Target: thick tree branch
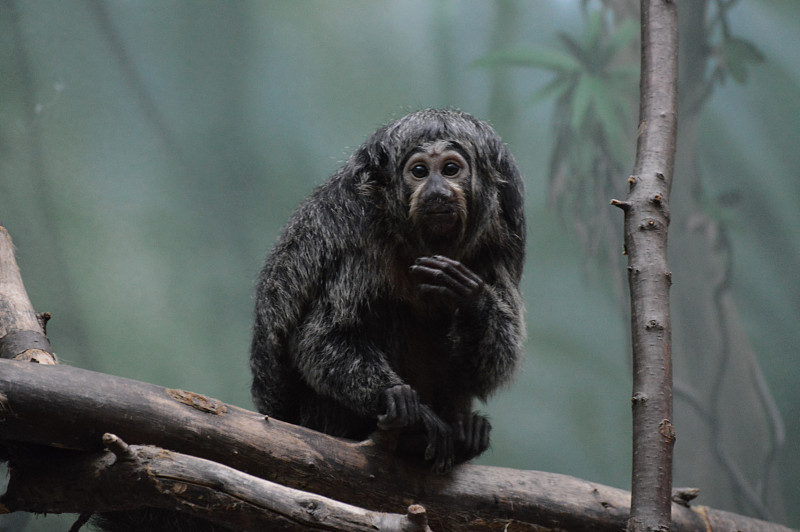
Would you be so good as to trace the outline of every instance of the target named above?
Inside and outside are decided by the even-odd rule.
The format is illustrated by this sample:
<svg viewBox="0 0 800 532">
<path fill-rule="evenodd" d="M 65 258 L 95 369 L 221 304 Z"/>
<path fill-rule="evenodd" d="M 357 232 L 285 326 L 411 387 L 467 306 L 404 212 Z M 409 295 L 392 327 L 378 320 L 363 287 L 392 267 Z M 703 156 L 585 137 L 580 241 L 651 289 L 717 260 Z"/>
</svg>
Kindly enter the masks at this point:
<svg viewBox="0 0 800 532">
<path fill-rule="evenodd" d="M 678 28 L 676 3 L 672 0 L 641 0 L 642 41 L 639 133 L 633 174 L 628 178 L 629 192 L 626 201 L 611 200 L 625 212 L 625 248 L 629 258 L 628 273 L 631 298 L 631 316 L 633 359 L 633 448 L 631 516 L 628 526 L 629 532 L 670 530 L 672 455 L 675 438 L 672 416 L 671 328 L 669 302 L 671 274 L 667 265 L 667 233 L 669 222 L 669 194 L 671 188 L 677 132 Z"/>
<path fill-rule="evenodd" d="M 629 517 L 630 496 L 627 492 L 562 475 L 484 466 L 461 465 L 447 475 L 432 475 L 427 468 L 407 463 L 374 442 L 350 442 L 298 427 L 196 394 L 65 366 L 48 366 L 0 359 L 0 390 L 1 406 L 0 440 L 50 445 L 62 449 L 100 451 L 103 432 L 113 432 L 129 443 L 153 444 L 174 451 L 211 460 L 261 478 L 375 511 L 402 513 L 414 502 L 425 506 L 432 530 L 502 530 L 511 523 L 511 530 L 620 531 Z M 673 504 L 674 531 L 706 531 L 709 522 L 715 531 L 785 531 L 789 528 L 701 507 L 689 508 Z M 35 508 L 44 509 L 55 503 L 53 498 L 43 495 Z M 14 469 L 11 475 L 32 475 L 24 462 Z M 33 507 L 31 500 L 23 509 L 2 498 L 9 512 Z M 101 504 L 96 501 L 92 507 L 71 506 L 70 511 L 93 511 Z M 74 487 L 68 474 L 60 481 Z"/>
</svg>

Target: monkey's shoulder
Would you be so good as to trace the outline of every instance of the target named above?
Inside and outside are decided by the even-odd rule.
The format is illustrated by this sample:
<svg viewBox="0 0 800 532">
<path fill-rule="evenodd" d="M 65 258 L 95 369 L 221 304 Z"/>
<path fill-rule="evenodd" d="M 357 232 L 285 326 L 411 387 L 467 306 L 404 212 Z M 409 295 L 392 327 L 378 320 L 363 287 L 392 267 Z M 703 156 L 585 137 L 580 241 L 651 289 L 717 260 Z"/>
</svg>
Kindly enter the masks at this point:
<svg viewBox="0 0 800 532">
<path fill-rule="evenodd" d="M 369 204 L 357 191 L 354 185 L 335 175 L 316 187 L 292 213 L 279 241 L 288 241 L 300 239 L 306 239 L 330 245 L 347 245 L 365 231 L 369 230 L 370 224 L 375 217 Z"/>
</svg>

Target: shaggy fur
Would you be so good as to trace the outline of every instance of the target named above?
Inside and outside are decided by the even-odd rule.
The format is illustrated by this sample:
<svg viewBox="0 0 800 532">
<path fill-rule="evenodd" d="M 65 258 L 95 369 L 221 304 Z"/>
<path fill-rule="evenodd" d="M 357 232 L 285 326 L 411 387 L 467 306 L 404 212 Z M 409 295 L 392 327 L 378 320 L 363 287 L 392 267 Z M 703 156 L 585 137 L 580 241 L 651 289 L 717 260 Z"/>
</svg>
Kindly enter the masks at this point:
<svg viewBox="0 0 800 532">
<path fill-rule="evenodd" d="M 512 376 L 520 358 L 524 331 L 519 283 L 523 265 L 525 234 L 522 181 L 512 155 L 489 125 L 467 114 L 450 110 L 424 110 L 405 116 L 377 130 L 328 181 L 316 188 L 292 215 L 259 276 L 251 357 L 253 400 L 261 413 L 338 436 L 364 440 L 376 427 L 376 417 L 383 413 L 382 394 L 388 387 L 409 383 L 440 418 L 450 423 L 471 412 L 473 398 L 484 399 Z M 459 231 L 448 240 L 426 238 L 425 229 L 413 220 L 409 188 L 401 177 L 403 165 L 416 148 L 444 141 L 465 153 L 471 175 L 465 194 L 466 216 Z M 438 304 L 419 292 L 407 271 L 417 257 L 439 254 L 461 262 L 485 280 L 485 287 L 471 312 Z"/>
</svg>

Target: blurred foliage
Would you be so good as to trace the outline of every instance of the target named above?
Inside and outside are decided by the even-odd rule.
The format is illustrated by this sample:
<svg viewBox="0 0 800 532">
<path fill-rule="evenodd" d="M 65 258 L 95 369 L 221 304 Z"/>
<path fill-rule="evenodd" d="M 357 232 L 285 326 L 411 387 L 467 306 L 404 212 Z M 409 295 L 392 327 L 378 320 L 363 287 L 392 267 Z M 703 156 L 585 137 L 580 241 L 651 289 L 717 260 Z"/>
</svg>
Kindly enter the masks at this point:
<svg viewBox="0 0 800 532">
<path fill-rule="evenodd" d="M 631 18 L 611 33 L 601 11 L 592 11 L 587 22 L 587 27 L 580 41 L 565 33 L 558 34 L 564 50 L 541 48 L 533 49 L 529 48 L 495 52 L 476 62 L 478 66 L 497 67 L 513 66 L 539 68 L 553 72 L 556 77 L 532 95 L 531 104 L 553 97 L 556 102 L 555 114 L 562 122 L 556 131 L 557 145 L 567 144 L 577 149 L 588 149 L 599 139 L 608 146 L 618 165 L 626 163 L 631 151 L 623 132 L 624 121 L 619 119 L 630 115 L 629 100 L 638 79 L 638 68 L 627 61 L 630 56 L 628 48 L 638 35 L 639 27 Z M 567 155 L 555 150 L 551 168 L 563 163 Z M 591 175 L 591 166 L 579 166 L 574 173 L 585 178 Z M 576 153 L 570 157 L 578 165 L 592 158 Z"/>
<path fill-rule="evenodd" d="M 25 283 L 37 310 L 54 313 L 48 332 L 57 352 L 68 364 L 203 393 L 250 408 L 247 358 L 254 280 L 266 253 L 294 206 L 345 159 L 377 126 L 408 111 L 429 106 L 457 106 L 491 121 L 509 144 L 525 174 L 530 246 L 523 285 L 528 311 L 528 356 L 518 380 L 484 407 L 494 420 L 493 444 L 482 463 L 561 472 L 627 489 L 630 475 L 629 334 L 619 298 L 622 269 L 609 259 L 621 256 L 620 218 L 606 206 L 614 186 L 623 188 L 635 134 L 636 94 L 634 27 L 621 16 L 630 1 L 486 2 L 479 0 L 294 2 L 286 0 L 93 2 L 74 0 L 0 0 L 0 219 L 13 235 Z M 791 496 L 800 489 L 800 424 L 798 337 L 800 240 L 797 236 L 800 153 L 800 70 L 794 52 L 800 32 L 800 4 L 792 0 L 766 0 L 743 3 L 717 0 L 706 22 L 714 34 L 705 79 L 715 80 L 713 97 L 705 93 L 697 138 L 697 168 L 705 177 L 691 192 L 726 236 L 731 286 L 747 333 L 786 424 L 786 445 L 777 462 L 784 494 Z M 64 521 L 32 519 L 25 530 L 65 530 Z M 788 498 L 785 522 L 800 527 L 800 506 Z M 678 420 L 678 446 L 694 443 Z M 702 486 L 700 504 L 708 504 L 715 487 Z M 611 16 L 596 16 L 598 5 L 618 10 Z M 674 215 L 676 231 L 689 220 Z M 729 77 L 747 85 L 715 83 Z"/>
<path fill-rule="evenodd" d="M 738 83 L 743 84 L 747 81 L 749 72 L 754 65 L 764 62 L 764 56 L 755 44 L 750 40 L 732 35 L 730 24 L 730 11 L 739 0 L 715 0 L 716 9 L 713 13 L 709 26 L 709 33 L 712 40 L 717 44 L 711 54 L 714 59 L 713 73 L 711 77 L 712 81 L 724 82 L 728 75 Z"/>
<path fill-rule="evenodd" d="M 510 66 L 540 69 L 553 73 L 553 79 L 534 92 L 529 102 L 533 104 L 552 99 L 556 103 L 552 112 L 553 147 L 549 159 L 549 196 L 571 223 L 592 257 L 603 251 L 607 266 L 620 272 L 619 246 L 620 223 L 607 208 L 607 199 L 618 195 L 621 174 L 631 161 L 633 144 L 630 132 L 635 130 L 636 106 L 631 105 L 638 96 L 638 64 L 630 51 L 638 40 L 639 24 L 628 17 L 615 26 L 605 10 L 586 10 L 586 23 L 580 39 L 559 31 L 560 48 L 540 47 L 496 51 L 475 62 L 478 66 L 501 68 Z M 618 296 L 623 297 L 621 281 L 616 281 Z"/>
</svg>

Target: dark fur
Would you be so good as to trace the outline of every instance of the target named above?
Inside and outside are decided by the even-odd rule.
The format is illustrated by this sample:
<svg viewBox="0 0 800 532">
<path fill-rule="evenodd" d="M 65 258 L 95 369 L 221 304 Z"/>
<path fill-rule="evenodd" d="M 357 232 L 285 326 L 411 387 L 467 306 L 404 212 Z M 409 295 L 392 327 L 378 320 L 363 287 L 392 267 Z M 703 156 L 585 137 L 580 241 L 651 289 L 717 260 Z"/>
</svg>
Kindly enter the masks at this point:
<svg viewBox="0 0 800 532">
<path fill-rule="evenodd" d="M 524 331 L 521 300 L 518 287 L 523 266 L 525 233 L 522 181 L 512 156 L 490 125 L 460 111 L 425 110 L 408 115 L 377 130 L 329 180 L 315 189 L 293 214 L 261 271 L 257 289 L 254 334 L 251 349 L 252 395 L 259 412 L 338 436 L 364 440 L 376 427 L 376 417 L 384 412 L 383 393 L 387 388 L 407 382 L 417 391 L 421 403 L 429 405 L 440 418 L 451 424 L 471 413 L 473 398 L 484 399 L 511 377 L 520 358 Z M 413 148 L 441 139 L 457 142 L 468 153 L 472 179 L 467 194 L 467 217 L 459 237 L 439 242 L 424 238 L 424 230 L 410 221 L 408 188 L 401 176 L 404 162 Z M 438 304 L 420 292 L 408 269 L 417 257 L 439 254 L 461 262 L 484 280 L 485 286 L 471 312 Z"/>
</svg>

